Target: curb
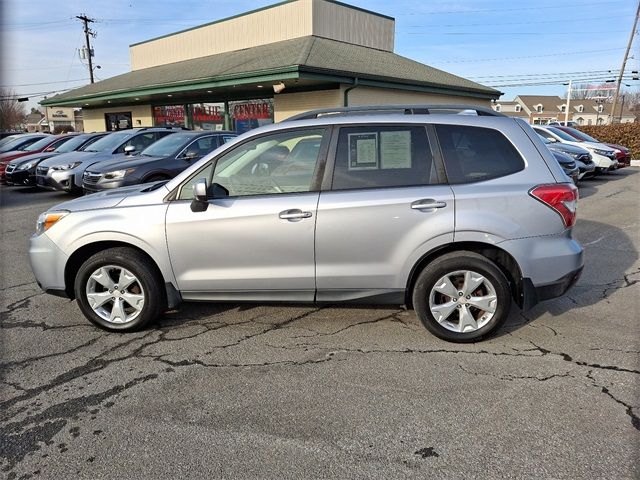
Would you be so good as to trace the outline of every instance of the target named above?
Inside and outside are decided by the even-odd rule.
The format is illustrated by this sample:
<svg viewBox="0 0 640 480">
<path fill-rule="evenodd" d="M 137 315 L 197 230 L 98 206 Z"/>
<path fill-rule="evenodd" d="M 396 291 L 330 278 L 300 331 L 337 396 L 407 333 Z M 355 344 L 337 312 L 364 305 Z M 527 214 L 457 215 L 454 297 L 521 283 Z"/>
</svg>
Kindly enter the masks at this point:
<svg viewBox="0 0 640 480">
<path fill-rule="evenodd" d="M 635 167 L 640 167 L 640 160 L 631 160 L 630 166 Z"/>
</svg>

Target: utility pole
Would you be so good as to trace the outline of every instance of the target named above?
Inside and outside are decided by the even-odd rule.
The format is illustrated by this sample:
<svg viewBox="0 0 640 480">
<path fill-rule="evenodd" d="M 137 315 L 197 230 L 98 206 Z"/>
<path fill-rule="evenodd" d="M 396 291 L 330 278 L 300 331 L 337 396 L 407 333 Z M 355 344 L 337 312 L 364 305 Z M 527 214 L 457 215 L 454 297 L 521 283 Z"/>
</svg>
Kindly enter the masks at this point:
<svg viewBox="0 0 640 480">
<path fill-rule="evenodd" d="M 617 81 L 616 89 L 614 97 L 612 106 L 611 119 L 611 123 L 615 123 L 615 110 L 618 100 L 622 79 L 626 65 L 626 64 L 636 31 L 639 15 L 640 17 L 640 0 L 639 0 L 637 8 L 634 22 L 622 64 Z"/>
<path fill-rule="evenodd" d="M 566 108 L 565 113 L 565 126 L 568 127 L 570 104 L 572 92 L 572 81 L 570 78 L 568 85 L 568 91 Z"/>
<path fill-rule="evenodd" d="M 90 83 L 93 84 L 94 80 L 92 60 L 92 52 L 89 37 L 90 35 L 95 37 L 95 33 L 89 29 L 88 24 L 94 22 L 94 20 L 89 18 L 85 14 L 76 16 L 76 17 L 83 22 L 84 26 L 84 30 L 86 42 L 86 48 L 88 61 L 88 65 L 90 77 Z"/>
</svg>

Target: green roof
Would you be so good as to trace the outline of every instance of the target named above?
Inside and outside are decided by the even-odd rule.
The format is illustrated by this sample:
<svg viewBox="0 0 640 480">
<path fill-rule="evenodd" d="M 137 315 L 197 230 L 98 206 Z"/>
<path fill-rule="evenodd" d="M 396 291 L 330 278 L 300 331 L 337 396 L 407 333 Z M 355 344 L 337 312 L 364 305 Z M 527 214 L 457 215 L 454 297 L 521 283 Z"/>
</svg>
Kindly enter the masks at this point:
<svg viewBox="0 0 640 480">
<path fill-rule="evenodd" d="M 348 81 L 358 76 L 359 81 L 367 80 L 387 83 L 391 89 L 393 84 L 401 84 L 407 87 L 425 88 L 450 94 L 477 94 L 484 97 L 498 97 L 501 93 L 496 90 L 390 52 L 313 36 L 308 36 L 240 50 L 187 60 L 133 71 L 57 95 L 40 103 L 44 105 L 72 104 L 99 98 L 123 99 L 141 95 L 175 91 L 186 91 L 231 84 L 256 83 L 256 77 L 278 79 L 278 75 L 289 75 L 283 78 L 301 78 L 306 74 L 319 78 L 325 76 L 336 81 Z"/>
</svg>

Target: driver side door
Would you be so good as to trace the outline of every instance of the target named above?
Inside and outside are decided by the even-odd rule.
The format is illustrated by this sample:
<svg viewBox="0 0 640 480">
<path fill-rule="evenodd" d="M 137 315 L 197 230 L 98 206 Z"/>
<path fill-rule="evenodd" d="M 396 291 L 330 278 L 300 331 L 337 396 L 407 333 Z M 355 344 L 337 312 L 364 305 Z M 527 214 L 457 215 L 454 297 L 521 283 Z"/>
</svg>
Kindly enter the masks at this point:
<svg viewBox="0 0 640 480">
<path fill-rule="evenodd" d="M 313 301 L 315 293 L 314 237 L 320 180 L 324 167 L 329 128 L 305 128 L 266 134 L 238 145 L 205 165 L 179 187 L 176 199 L 170 203 L 166 218 L 166 232 L 170 258 L 179 288 L 185 300 Z M 201 178 L 206 178 L 210 192 L 212 183 L 220 184 L 229 192 L 227 196 L 209 199 L 206 211 L 192 212 L 193 185 Z M 304 154 L 300 153 L 299 145 L 305 145 Z"/>
</svg>

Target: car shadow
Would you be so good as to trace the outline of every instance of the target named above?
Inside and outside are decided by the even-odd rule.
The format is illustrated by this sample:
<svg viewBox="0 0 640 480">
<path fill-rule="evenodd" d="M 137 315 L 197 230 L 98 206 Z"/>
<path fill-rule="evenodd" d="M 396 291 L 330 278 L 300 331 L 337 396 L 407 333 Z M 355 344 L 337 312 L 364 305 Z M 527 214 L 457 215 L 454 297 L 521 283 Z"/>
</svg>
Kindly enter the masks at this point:
<svg viewBox="0 0 640 480">
<path fill-rule="evenodd" d="M 600 175 L 596 177 L 582 180 L 578 183 L 579 193 L 579 198 L 585 198 L 589 197 L 597 192 L 599 186 L 605 183 L 618 181 L 632 175 L 637 175 L 640 171 L 640 170 L 627 167 L 623 169 Z"/>
</svg>

